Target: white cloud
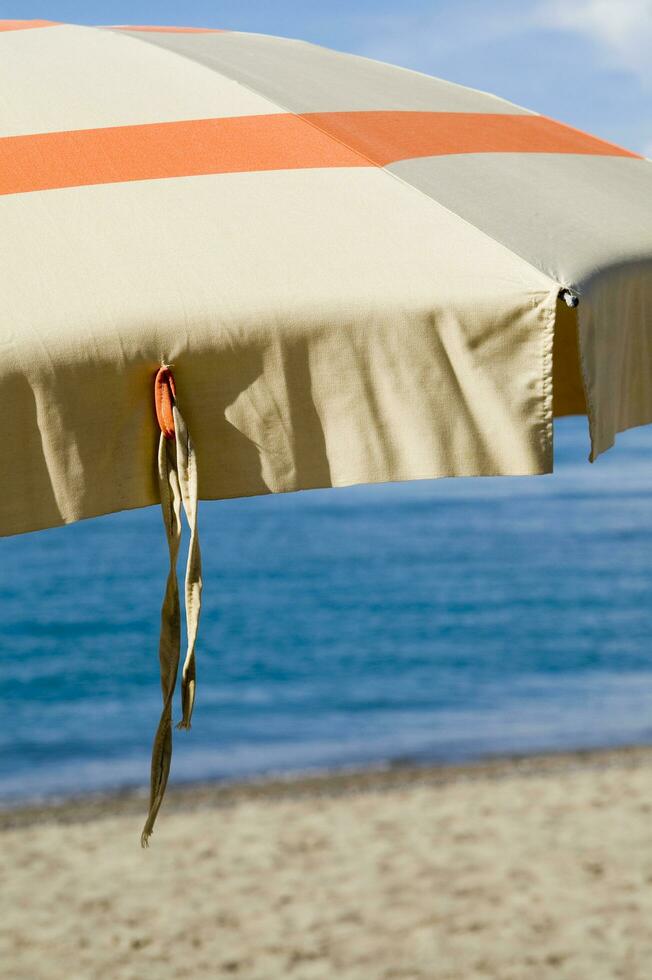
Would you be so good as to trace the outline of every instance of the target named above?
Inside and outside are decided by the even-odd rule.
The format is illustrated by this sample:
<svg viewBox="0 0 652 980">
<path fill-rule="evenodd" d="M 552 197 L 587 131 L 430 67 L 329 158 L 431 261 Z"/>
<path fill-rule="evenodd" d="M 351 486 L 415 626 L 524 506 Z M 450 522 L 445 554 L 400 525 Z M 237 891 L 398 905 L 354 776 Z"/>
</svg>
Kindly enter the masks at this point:
<svg viewBox="0 0 652 980">
<path fill-rule="evenodd" d="M 587 45 L 591 46 L 603 66 L 629 74 L 645 84 L 652 84 L 652 0 L 530 0 L 525 3 L 521 0 L 457 0 L 432 4 L 406 3 L 400 13 L 389 12 L 382 3 L 374 16 L 353 17 L 351 26 L 359 28 L 358 50 L 373 57 L 415 67 L 437 64 L 438 59 L 446 59 L 457 51 L 467 53 L 488 48 L 505 41 L 522 39 L 524 44 L 540 41 L 542 31 L 576 36 L 585 43 L 577 57 L 587 58 Z"/>
<path fill-rule="evenodd" d="M 652 0 L 490 0 L 404 0 L 400 9 L 394 1 L 379 0 L 373 14 L 362 11 L 347 22 L 349 50 L 489 91 L 597 134 L 652 157 L 650 141 L 650 92 L 652 88 Z"/>
<path fill-rule="evenodd" d="M 645 84 L 652 84 L 652 0 L 566 0 L 542 0 L 535 15 L 540 25 L 550 28 L 571 31 L 586 38 L 598 47 L 611 67 L 636 76 Z"/>
</svg>

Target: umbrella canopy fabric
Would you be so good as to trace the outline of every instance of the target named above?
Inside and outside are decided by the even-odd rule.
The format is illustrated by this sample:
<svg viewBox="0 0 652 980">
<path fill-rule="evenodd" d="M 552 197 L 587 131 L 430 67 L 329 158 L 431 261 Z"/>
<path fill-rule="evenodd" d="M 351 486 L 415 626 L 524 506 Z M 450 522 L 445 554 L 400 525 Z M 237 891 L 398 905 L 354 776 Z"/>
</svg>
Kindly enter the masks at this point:
<svg viewBox="0 0 652 980">
<path fill-rule="evenodd" d="M 616 431 L 652 420 L 652 165 L 637 155 L 484 93 L 409 71 L 292 40 L 260 35 L 172 28 L 97 28 L 10 21 L 0 23 L 0 352 L 0 392 L 11 413 L 4 434 L 0 534 L 22 532 L 157 502 L 155 422 L 149 389 L 161 363 L 174 365 L 179 401 L 198 450 L 200 498 L 221 498 L 323 486 L 460 475 L 544 473 L 552 469 L 553 394 L 566 392 L 554 411 L 583 411 L 586 391 L 594 457 L 612 443 Z M 563 287 L 578 295 L 583 385 L 578 382 L 574 318 L 557 299 Z M 565 356 L 553 359 L 554 334 Z"/>
<path fill-rule="evenodd" d="M 639 155 L 487 94 L 410 71 L 293 40 L 233 32 L 165 27 L 92 28 L 39 21 L 0 21 L 0 395 L 9 415 L 3 434 L 0 535 L 10 535 L 161 501 L 170 553 L 160 646 L 164 706 L 153 752 L 151 803 L 142 842 L 150 835 L 169 773 L 173 697 L 179 661 L 180 619 L 176 566 L 183 509 L 192 531 L 185 590 L 189 646 L 182 675 L 182 727 L 189 727 L 195 688 L 194 655 L 201 591 L 196 501 L 349 484 L 455 476 L 537 474 L 552 471 L 552 415 L 588 413 L 593 459 L 612 444 L 617 431 L 652 421 L 652 165 Z"/>
</svg>

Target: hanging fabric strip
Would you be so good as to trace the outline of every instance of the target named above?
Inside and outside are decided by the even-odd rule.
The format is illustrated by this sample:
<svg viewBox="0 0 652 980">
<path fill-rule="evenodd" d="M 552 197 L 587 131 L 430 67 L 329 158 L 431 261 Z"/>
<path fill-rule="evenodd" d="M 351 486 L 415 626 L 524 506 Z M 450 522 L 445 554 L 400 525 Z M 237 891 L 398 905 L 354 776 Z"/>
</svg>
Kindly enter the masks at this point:
<svg viewBox="0 0 652 980">
<path fill-rule="evenodd" d="M 169 552 L 169 569 L 161 616 L 159 652 L 163 707 L 152 749 L 149 811 L 141 838 L 141 845 L 146 848 L 163 798 L 169 774 L 172 750 L 172 701 L 177 677 L 180 653 L 180 606 L 176 567 L 181 535 L 181 495 L 176 469 L 176 455 L 174 443 L 169 441 L 162 432 L 159 440 L 158 470 L 161 505 Z"/>
<path fill-rule="evenodd" d="M 155 382 L 155 406 L 160 429 L 158 460 L 158 476 L 161 505 L 169 552 L 169 571 L 162 609 L 159 651 L 163 707 L 152 750 L 149 812 L 141 837 L 141 846 L 147 847 L 168 781 L 172 751 L 172 705 L 179 665 L 181 625 L 179 592 L 176 569 L 181 537 L 181 509 L 183 505 L 190 530 L 190 537 L 185 584 L 185 599 L 188 645 L 182 675 L 182 718 L 177 728 L 190 728 L 195 694 L 195 647 L 200 613 L 202 588 L 201 563 L 197 524 L 198 485 L 196 455 L 183 418 L 177 406 L 174 379 L 168 367 L 164 366 L 158 372 Z"/>
<path fill-rule="evenodd" d="M 198 485 L 196 455 L 184 421 L 175 404 L 173 413 L 176 435 L 178 476 L 184 509 L 190 530 L 190 537 L 185 582 L 185 601 L 187 636 L 187 651 L 182 674 L 182 719 L 176 727 L 188 729 L 191 727 L 191 717 L 194 704 L 196 675 L 195 664 L 195 649 L 201 608 L 202 580 L 201 557 L 197 525 Z"/>
</svg>

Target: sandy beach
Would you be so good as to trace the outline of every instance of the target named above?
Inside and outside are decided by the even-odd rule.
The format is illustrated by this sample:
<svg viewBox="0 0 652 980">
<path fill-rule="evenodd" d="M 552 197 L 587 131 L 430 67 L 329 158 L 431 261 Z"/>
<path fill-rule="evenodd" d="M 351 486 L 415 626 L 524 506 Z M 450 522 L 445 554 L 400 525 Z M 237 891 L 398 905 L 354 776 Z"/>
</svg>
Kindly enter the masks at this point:
<svg viewBox="0 0 652 980">
<path fill-rule="evenodd" d="M 381 980 L 417 978 L 436 980 L 607 980 L 647 980 L 652 974 L 652 749 L 632 749 L 498 761 L 475 766 L 443 768 L 398 768 L 229 786 L 201 786 L 171 791 L 148 851 L 138 847 L 144 799 L 137 793 L 1 812 L 0 974 L 4 980 L 52 980 L 204 978 Z"/>
</svg>

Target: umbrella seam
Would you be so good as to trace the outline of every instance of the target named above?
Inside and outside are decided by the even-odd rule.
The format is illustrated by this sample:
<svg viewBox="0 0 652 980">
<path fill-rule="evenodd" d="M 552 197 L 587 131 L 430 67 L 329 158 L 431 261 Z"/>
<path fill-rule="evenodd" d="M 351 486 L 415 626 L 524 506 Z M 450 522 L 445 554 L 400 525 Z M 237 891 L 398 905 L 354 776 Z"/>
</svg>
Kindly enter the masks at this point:
<svg viewBox="0 0 652 980">
<path fill-rule="evenodd" d="M 540 443 L 542 452 L 545 456 L 548 472 L 552 472 L 554 468 L 553 395 L 553 365 L 554 333 L 557 326 L 556 321 L 556 313 L 557 293 L 547 296 L 544 306 L 544 327 L 541 351 L 542 359 L 542 425 Z M 536 302 L 533 296 L 532 304 L 534 308 Z"/>
</svg>

